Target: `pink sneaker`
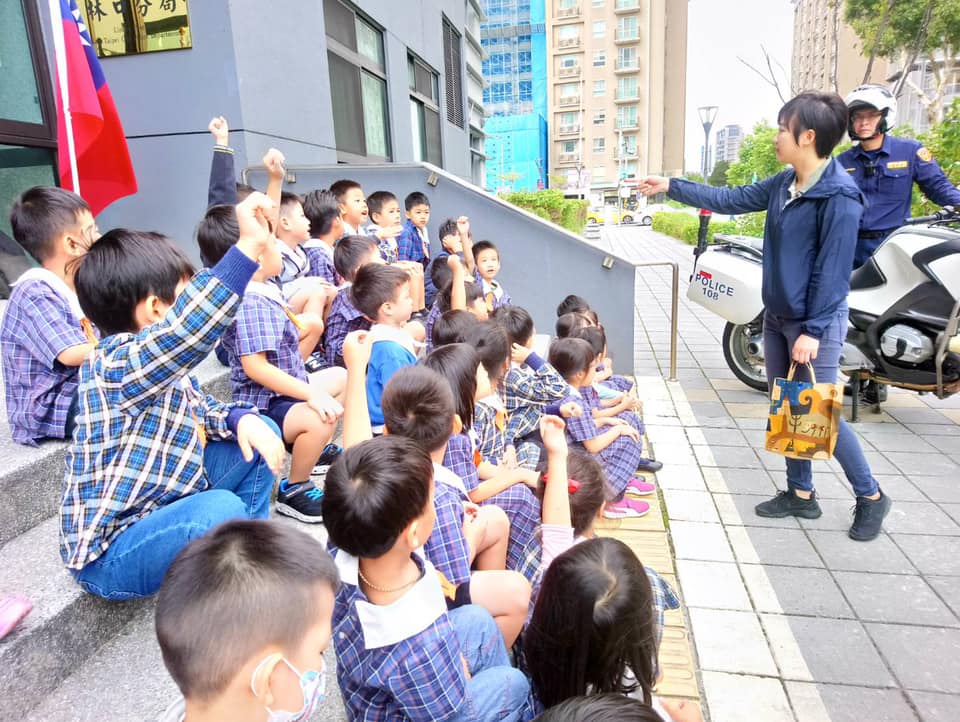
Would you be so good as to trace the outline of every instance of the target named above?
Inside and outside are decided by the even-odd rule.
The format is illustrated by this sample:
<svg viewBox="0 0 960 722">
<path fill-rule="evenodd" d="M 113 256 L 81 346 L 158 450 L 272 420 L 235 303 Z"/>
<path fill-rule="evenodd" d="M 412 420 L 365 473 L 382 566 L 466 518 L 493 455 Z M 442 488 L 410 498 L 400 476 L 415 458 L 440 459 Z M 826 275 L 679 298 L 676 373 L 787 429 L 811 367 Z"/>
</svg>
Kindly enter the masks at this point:
<svg viewBox="0 0 960 722">
<path fill-rule="evenodd" d="M 0 640 L 11 632 L 18 623 L 32 608 L 32 603 L 28 600 L 18 597 L 11 596 L 0 599 Z"/>
<path fill-rule="evenodd" d="M 618 502 L 611 502 L 606 505 L 603 513 L 605 518 L 612 519 L 635 518 L 643 516 L 649 512 L 650 505 L 645 502 L 632 500 L 625 497 L 625 498 Z"/>
<path fill-rule="evenodd" d="M 626 488 L 626 493 L 638 496 L 644 496 L 652 494 L 656 491 L 656 485 L 638 478 L 632 478 Z"/>
</svg>

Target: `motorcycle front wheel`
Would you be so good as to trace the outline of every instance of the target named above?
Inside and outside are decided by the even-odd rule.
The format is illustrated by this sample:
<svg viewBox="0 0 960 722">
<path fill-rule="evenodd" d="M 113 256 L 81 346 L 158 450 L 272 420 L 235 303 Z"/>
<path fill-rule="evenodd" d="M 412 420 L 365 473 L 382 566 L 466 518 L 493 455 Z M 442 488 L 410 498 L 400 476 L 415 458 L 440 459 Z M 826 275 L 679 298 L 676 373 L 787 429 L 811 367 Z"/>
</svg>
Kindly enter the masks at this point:
<svg viewBox="0 0 960 722">
<path fill-rule="evenodd" d="M 722 341 L 724 357 L 729 368 L 741 382 L 756 390 L 767 392 L 768 388 L 764 362 L 763 343 L 763 313 L 748 324 L 734 324 L 729 322 L 725 325 Z"/>
</svg>

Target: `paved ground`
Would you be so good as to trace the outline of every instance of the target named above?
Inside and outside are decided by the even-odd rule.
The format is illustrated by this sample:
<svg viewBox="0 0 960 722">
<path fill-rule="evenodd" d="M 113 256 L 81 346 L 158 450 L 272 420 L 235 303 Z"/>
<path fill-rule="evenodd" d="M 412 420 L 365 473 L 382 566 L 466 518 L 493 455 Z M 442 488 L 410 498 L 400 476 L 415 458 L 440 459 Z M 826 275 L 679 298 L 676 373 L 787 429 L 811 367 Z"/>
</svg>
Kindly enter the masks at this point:
<svg viewBox="0 0 960 722">
<path fill-rule="evenodd" d="M 754 516 L 753 506 L 785 485 L 782 458 L 763 451 L 764 395 L 741 384 L 725 366 L 719 341 L 724 323 L 682 296 L 692 263 L 691 248 L 645 228 L 604 229 L 600 244 L 635 262 L 665 259 L 681 262 L 679 381 L 669 383 L 670 277 L 668 269 L 639 269 L 637 295 L 638 328 L 634 361 L 649 434 L 656 456 L 667 465 L 658 478 L 665 499 L 679 577 L 696 649 L 703 688 L 712 722 L 751 720 L 812 722 L 849 720 L 955 722 L 960 719 L 960 398 L 941 400 L 894 392 L 881 415 L 864 412 L 857 430 L 875 475 L 895 503 L 881 537 L 866 545 L 847 538 L 854 499 L 836 462 L 815 464 L 815 480 L 825 514 L 818 520 L 767 520 Z"/>
</svg>

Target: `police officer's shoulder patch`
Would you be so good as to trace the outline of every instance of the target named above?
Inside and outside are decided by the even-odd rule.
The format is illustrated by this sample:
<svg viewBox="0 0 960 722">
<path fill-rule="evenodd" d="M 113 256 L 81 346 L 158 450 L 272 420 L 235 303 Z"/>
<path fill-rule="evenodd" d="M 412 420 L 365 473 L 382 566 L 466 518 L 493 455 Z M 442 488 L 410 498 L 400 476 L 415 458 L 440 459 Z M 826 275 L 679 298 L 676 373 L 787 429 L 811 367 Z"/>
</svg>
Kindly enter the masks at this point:
<svg viewBox="0 0 960 722">
<path fill-rule="evenodd" d="M 856 172 L 856 168 L 854 167 L 849 167 L 847 168 L 844 169 L 849 173 L 853 173 Z"/>
<path fill-rule="evenodd" d="M 921 146 L 916 152 L 917 157 L 922 161 L 927 162 L 933 161 L 933 156 L 930 150 L 925 147 Z"/>
</svg>

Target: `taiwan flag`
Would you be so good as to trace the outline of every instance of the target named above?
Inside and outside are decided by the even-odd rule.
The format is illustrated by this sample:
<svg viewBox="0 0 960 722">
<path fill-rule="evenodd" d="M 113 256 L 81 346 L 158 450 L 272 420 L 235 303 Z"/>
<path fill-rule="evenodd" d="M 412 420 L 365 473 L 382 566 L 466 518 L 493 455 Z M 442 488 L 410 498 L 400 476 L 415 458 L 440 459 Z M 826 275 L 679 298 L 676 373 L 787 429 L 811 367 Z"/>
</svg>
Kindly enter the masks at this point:
<svg viewBox="0 0 960 722">
<path fill-rule="evenodd" d="M 58 161 L 61 185 L 66 188 L 77 189 L 96 215 L 116 199 L 136 193 L 137 185 L 122 126 L 89 34 L 75 0 L 59 0 L 59 17 L 63 30 L 63 48 L 57 48 L 57 109 Z M 78 184 L 72 177 L 70 150 L 67 135 L 68 121 L 72 127 L 78 179 Z M 64 88 L 67 92 L 69 121 L 64 111 Z M 52 21 L 57 22 L 58 18 L 55 14 Z"/>
</svg>

